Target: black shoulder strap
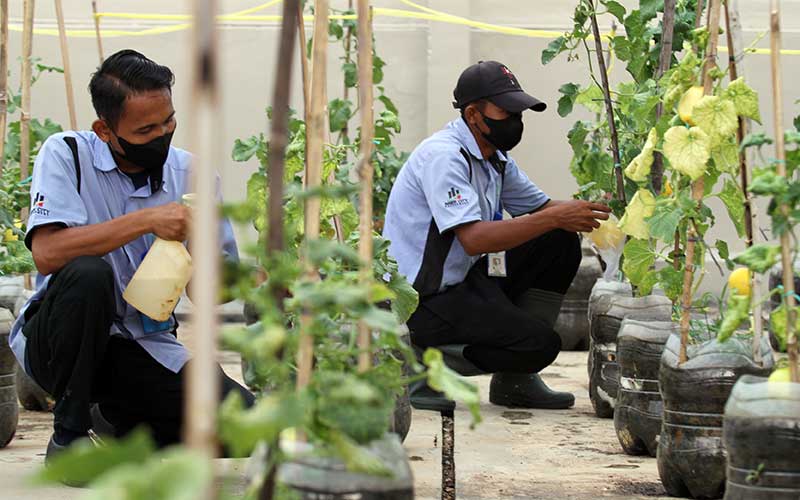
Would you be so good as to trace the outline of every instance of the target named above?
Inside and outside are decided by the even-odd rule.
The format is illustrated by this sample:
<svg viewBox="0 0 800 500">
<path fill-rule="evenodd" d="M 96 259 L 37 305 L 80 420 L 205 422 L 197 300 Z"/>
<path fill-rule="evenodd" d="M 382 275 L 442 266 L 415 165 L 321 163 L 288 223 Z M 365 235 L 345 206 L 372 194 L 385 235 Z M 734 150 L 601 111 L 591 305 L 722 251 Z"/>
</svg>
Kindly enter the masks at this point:
<svg viewBox="0 0 800 500">
<path fill-rule="evenodd" d="M 74 161 L 74 166 L 76 175 L 77 183 L 77 190 L 80 195 L 81 187 L 81 170 L 77 142 L 75 138 L 70 136 L 64 136 L 63 139 L 69 147 L 72 153 Z"/>
<path fill-rule="evenodd" d="M 473 173 L 473 171 L 472 162 L 469 154 L 465 149 L 461 148 L 460 151 L 461 154 L 464 158 L 468 165 L 469 171 L 469 181 L 471 184 Z"/>
</svg>

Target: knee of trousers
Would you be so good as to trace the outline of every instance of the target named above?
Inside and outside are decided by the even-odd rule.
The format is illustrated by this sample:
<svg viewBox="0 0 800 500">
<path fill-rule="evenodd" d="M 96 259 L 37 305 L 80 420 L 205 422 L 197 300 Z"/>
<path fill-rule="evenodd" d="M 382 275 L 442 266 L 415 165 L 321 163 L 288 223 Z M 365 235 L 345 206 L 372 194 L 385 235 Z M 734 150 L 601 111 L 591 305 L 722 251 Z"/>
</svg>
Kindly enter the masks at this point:
<svg viewBox="0 0 800 500">
<path fill-rule="evenodd" d="M 582 257 L 582 253 L 580 239 L 577 233 L 566 231 L 559 228 L 548 233 L 553 249 L 560 257 L 566 268 L 578 270 Z"/>
<path fill-rule="evenodd" d="M 94 256 L 81 256 L 70 261 L 59 273 L 58 278 L 81 295 L 94 301 L 109 300 L 113 306 L 114 294 L 114 275 L 111 266 L 102 258 Z"/>
</svg>

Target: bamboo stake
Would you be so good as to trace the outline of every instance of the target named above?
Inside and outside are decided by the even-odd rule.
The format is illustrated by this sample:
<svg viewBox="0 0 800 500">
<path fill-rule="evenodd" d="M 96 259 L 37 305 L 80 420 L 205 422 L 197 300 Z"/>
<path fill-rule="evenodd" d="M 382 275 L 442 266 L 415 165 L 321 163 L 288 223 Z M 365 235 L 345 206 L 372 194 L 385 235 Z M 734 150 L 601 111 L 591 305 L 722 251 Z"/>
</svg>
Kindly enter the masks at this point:
<svg viewBox="0 0 800 500">
<path fill-rule="evenodd" d="M 104 54 L 102 41 L 100 27 L 100 18 L 97 16 L 98 12 L 97 4 L 97 0 L 92 0 L 92 7 L 96 38 L 99 60 L 100 65 L 102 65 L 104 58 Z"/>
<path fill-rule="evenodd" d="M 782 77 L 780 63 L 781 36 L 780 29 L 780 5 L 778 0 L 771 0 L 771 13 L 770 17 L 771 35 L 771 55 L 774 123 L 777 170 L 779 176 L 786 177 L 785 148 L 783 121 L 783 104 Z M 786 328 L 790 375 L 792 382 L 800 382 L 798 371 L 798 348 L 795 328 L 796 314 L 795 307 L 794 268 L 792 260 L 791 237 L 786 231 L 780 238 L 781 248 L 784 294 L 787 311 L 787 319 Z M 783 214 L 788 217 L 788 207 L 784 204 L 780 208 Z"/>
<path fill-rule="evenodd" d="M 348 25 L 345 35 L 345 44 L 344 51 L 346 60 L 344 61 L 347 63 L 353 62 L 350 57 L 351 51 L 351 47 L 352 27 Z M 346 122 L 341 132 L 342 136 L 349 141 L 349 124 Z M 349 98 L 349 89 L 345 81 L 343 87 L 343 98 L 346 102 Z M 348 10 L 353 11 L 353 0 L 348 0 Z"/>
<path fill-rule="evenodd" d="M 303 16 L 303 6 L 302 2 L 297 2 L 297 18 L 298 38 L 300 46 L 301 63 L 304 111 L 304 121 L 308 124 L 309 115 L 310 87 L 307 52 L 307 42 L 305 28 L 305 24 Z"/>
<path fill-rule="evenodd" d="M 306 185 L 309 190 L 320 186 L 323 160 L 323 144 L 325 132 L 325 98 L 327 51 L 327 40 L 329 7 L 328 0 L 315 0 L 314 36 L 309 116 L 307 123 L 307 142 Z M 310 383 L 313 361 L 313 335 L 309 330 L 311 318 L 305 313 L 301 319 L 301 328 L 297 364 L 297 389 L 301 390 Z M 320 197 L 313 196 L 306 199 L 304 210 L 306 243 L 319 238 L 320 222 Z M 307 271 L 312 278 L 318 279 L 318 275 L 310 262 L 306 262 Z"/>
<path fill-rule="evenodd" d="M 358 80 L 359 106 L 361 113 L 360 154 L 358 171 L 361 188 L 359 200 L 360 225 L 359 256 L 362 262 L 363 281 L 367 284 L 372 278 L 373 244 L 372 236 L 373 230 L 372 216 L 373 212 L 373 183 L 374 167 L 372 162 L 374 130 L 372 73 L 373 75 L 372 11 L 368 0 L 358 0 L 358 24 L 357 28 L 358 50 Z M 358 323 L 358 341 L 359 353 L 358 368 L 361 373 L 369 370 L 372 365 L 370 348 L 371 332 L 368 326 L 363 322 Z"/>
<path fill-rule="evenodd" d="M 30 151 L 30 112 L 32 73 L 32 65 L 31 61 L 32 51 L 33 25 L 35 5 L 33 0 L 25 0 L 24 9 L 22 53 L 21 86 L 20 147 L 20 156 L 19 160 L 21 180 L 25 180 L 29 175 Z M 23 222 L 27 221 L 29 208 L 24 206 L 20 217 Z"/>
<path fill-rule="evenodd" d="M 614 170 L 616 179 L 617 199 L 624 204 L 626 203 L 626 197 L 624 187 L 624 181 L 620 158 L 617 129 L 616 128 L 614 111 L 610 94 L 610 89 L 605 61 L 603 54 L 603 48 L 602 41 L 597 21 L 596 13 L 591 13 L 591 22 L 596 49 L 596 53 L 604 96 L 606 111 L 609 127 L 611 139 L 611 147 L 614 164 Z"/>
<path fill-rule="evenodd" d="M 0 173 L 1 175 L 5 162 L 5 148 L 7 124 L 8 92 L 8 9 L 8 0 L 0 0 L 0 41 Z"/>
<path fill-rule="evenodd" d="M 67 104 L 69 116 L 70 126 L 71 130 L 77 130 L 77 123 L 74 92 L 72 82 L 71 69 L 67 39 L 63 11 L 62 0 L 55 0 L 55 9 L 57 20 L 64 75 Z"/>
<path fill-rule="evenodd" d="M 680 324 L 681 340 L 679 364 L 684 363 L 687 359 L 687 347 L 689 339 L 689 331 L 692 300 L 692 287 L 694 280 L 694 264 L 696 245 L 698 237 L 694 221 L 690 220 L 688 227 L 683 285 L 682 306 L 682 312 Z M 709 19 L 708 26 L 709 38 L 705 56 L 706 58 L 703 70 L 704 94 L 709 95 L 712 90 L 713 80 L 709 71 L 716 66 L 716 60 L 719 35 L 720 9 L 720 0 L 711 0 L 709 7 Z M 692 183 L 692 199 L 700 206 L 704 195 L 704 179 L 701 177 Z"/>
<path fill-rule="evenodd" d="M 674 29 L 675 13 L 675 0 L 664 0 L 664 13 L 662 21 L 662 25 L 661 48 L 659 58 L 659 63 L 655 77 L 657 83 L 670 67 L 672 56 L 672 49 Z M 653 189 L 657 194 L 661 192 L 663 179 L 663 158 L 660 152 L 655 152 L 651 173 L 651 178 Z M 663 103 L 659 102 L 656 111 L 656 122 L 658 122 L 663 113 Z"/>
<path fill-rule="evenodd" d="M 280 252 L 284 246 L 283 217 L 284 210 L 283 201 L 283 185 L 285 153 L 288 142 L 288 126 L 291 80 L 295 43 L 296 21 L 300 4 L 299 0 L 284 0 L 280 40 L 275 75 L 285 75 L 275 79 L 272 108 L 272 118 L 269 143 L 271 152 L 268 171 L 269 187 L 269 206 L 268 253 Z"/>
<path fill-rule="evenodd" d="M 729 77 L 731 82 L 737 79 L 741 68 L 737 62 L 737 58 L 741 52 L 742 45 L 741 40 L 741 26 L 739 22 L 737 5 L 729 0 L 724 3 L 724 9 L 729 59 Z M 745 197 L 745 241 L 748 248 L 754 244 L 754 234 L 757 222 L 752 206 L 752 196 L 748 189 L 750 177 L 746 153 L 740 150 L 739 158 L 741 186 Z M 754 362 L 760 366 L 763 362 L 761 350 L 761 341 L 763 333 L 762 305 L 760 301 L 755 301 L 753 308 L 754 333 L 752 345 Z M 738 120 L 737 137 L 737 144 L 741 144 L 747 133 L 749 121 L 740 116 Z M 751 286 L 752 290 L 760 290 L 760 276 L 756 273 L 752 273 Z"/>
<path fill-rule="evenodd" d="M 213 166 L 222 163 L 220 144 L 215 135 L 220 126 L 219 119 L 221 112 L 219 100 L 218 60 L 218 41 L 215 19 L 217 0 L 195 0 L 192 46 L 190 54 L 193 74 L 192 102 L 193 116 L 190 121 L 192 145 L 195 152 L 193 182 L 197 200 L 191 234 L 193 264 L 196 271 L 193 280 L 193 301 L 195 305 L 192 320 L 195 348 L 186 379 L 185 436 L 186 444 L 210 460 L 216 453 L 216 417 L 220 382 L 216 360 L 218 321 L 216 309 L 220 261 L 218 231 L 208 229 L 218 227 L 219 223 L 216 202 L 216 176 Z M 209 481 L 205 498 L 212 498 L 213 490 Z"/>
</svg>

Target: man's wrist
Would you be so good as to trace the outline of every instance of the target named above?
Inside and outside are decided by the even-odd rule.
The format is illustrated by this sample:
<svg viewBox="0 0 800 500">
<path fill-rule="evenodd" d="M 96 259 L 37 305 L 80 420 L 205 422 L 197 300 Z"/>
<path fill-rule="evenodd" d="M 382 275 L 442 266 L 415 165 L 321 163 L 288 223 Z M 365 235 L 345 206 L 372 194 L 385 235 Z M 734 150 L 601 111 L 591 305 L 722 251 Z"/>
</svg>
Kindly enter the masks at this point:
<svg viewBox="0 0 800 500">
<path fill-rule="evenodd" d="M 154 233 L 154 225 L 152 215 L 152 208 L 146 208 L 137 212 L 139 217 L 138 224 L 139 231 L 142 235 L 152 233 Z"/>
</svg>

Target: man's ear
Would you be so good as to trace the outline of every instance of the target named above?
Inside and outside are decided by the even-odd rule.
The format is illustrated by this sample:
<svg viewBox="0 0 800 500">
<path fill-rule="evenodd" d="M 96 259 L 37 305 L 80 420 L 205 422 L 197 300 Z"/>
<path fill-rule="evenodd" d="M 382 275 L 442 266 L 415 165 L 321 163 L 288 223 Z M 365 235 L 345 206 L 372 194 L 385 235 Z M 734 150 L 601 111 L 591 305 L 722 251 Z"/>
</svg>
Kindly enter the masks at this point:
<svg viewBox="0 0 800 500">
<path fill-rule="evenodd" d="M 111 141 L 113 136 L 111 129 L 105 121 L 101 119 L 96 119 L 92 125 L 92 129 L 96 134 L 102 141 L 107 143 Z"/>
</svg>

